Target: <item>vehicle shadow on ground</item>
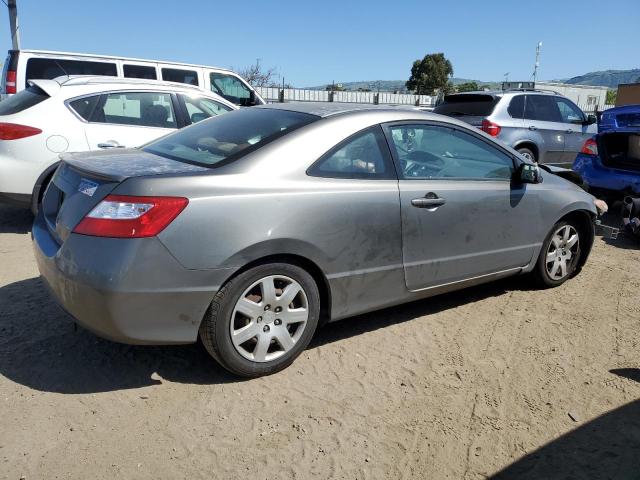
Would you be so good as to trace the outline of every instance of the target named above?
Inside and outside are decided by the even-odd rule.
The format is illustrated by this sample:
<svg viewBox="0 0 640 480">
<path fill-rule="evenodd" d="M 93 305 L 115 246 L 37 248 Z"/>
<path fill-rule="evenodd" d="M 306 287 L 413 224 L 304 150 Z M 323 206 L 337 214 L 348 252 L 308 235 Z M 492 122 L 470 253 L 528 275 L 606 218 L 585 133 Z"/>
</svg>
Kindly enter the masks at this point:
<svg viewBox="0 0 640 480">
<path fill-rule="evenodd" d="M 636 400 L 601 416 L 560 437 L 517 461 L 493 476 L 492 480 L 521 479 L 546 479 L 550 480 L 571 479 L 640 479 L 640 400 Z M 610 373 L 638 382 L 640 381 L 640 370 L 636 368 L 611 370 Z"/>
<path fill-rule="evenodd" d="M 39 278 L 32 278 L 0 287 L 0 374 L 13 381 L 37 390 L 69 394 L 102 392 L 141 387 L 160 383 L 158 376 L 168 381 L 189 384 L 214 384 L 244 381 L 227 372 L 211 359 L 201 344 L 181 346 L 128 346 L 101 339 L 74 324 L 70 317 L 57 306 Z M 503 281 L 471 288 L 466 290 L 376 312 L 328 325 L 318 331 L 310 347 L 312 349 L 322 345 L 435 313 L 463 304 L 502 294 L 509 290 L 528 287 L 525 279 L 508 282 Z"/>
<path fill-rule="evenodd" d="M 24 234 L 30 232 L 33 221 L 33 216 L 30 210 L 24 208 L 20 208 L 7 205 L 0 205 L 0 233 L 13 233 Z"/>
</svg>

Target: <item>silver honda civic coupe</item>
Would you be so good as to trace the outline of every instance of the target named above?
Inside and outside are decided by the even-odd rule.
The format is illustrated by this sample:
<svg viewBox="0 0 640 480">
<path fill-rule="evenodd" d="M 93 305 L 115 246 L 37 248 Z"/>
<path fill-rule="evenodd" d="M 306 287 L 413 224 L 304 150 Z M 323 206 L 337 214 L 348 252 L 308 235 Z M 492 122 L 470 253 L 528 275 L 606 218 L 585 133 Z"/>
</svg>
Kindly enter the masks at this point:
<svg viewBox="0 0 640 480">
<path fill-rule="evenodd" d="M 194 343 L 200 337 L 207 350 L 223 366 L 238 375 L 252 377 L 273 373 L 288 366 L 308 345 L 318 325 L 507 276 L 530 272 L 544 288 L 557 286 L 579 271 L 591 249 L 597 212 L 592 196 L 562 177 L 538 167 L 484 133 L 454 119 L 415 110 L 350 105 L 310 103 L 271 105 L 241 110 L 195 124 L 134 150 L 66 154 L 47 191 L 31 232 L 40 273 L 60 305 L 81 324 L 97 334 L 115 341 L 136 344 Z"/>
</svg>

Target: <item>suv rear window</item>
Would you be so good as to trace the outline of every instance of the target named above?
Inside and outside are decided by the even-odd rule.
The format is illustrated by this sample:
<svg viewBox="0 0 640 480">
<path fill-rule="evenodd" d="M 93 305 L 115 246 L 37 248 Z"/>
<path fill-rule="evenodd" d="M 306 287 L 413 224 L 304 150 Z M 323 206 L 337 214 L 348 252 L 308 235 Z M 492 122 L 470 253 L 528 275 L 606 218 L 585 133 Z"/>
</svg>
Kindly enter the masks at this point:
<svg viewBox="0 0 640 480">
<path fill-rule="evenodd" d="M 0 115 L 9 115 L 18 113 L 46 100 L 49 96 L 40 88 L 34 85 L 30 85 L 30 86 L 16 94 L 0 102 Z"/>
<path fill-rule="evenodd" d="M 206 166 L 220 166 L 245 155 L 250 152 L 259 148 L 275 139 L 316 120 L 321 117 L 304 113 L 275 109 L 243 109 L 208 119 L 161 138 L 146 145 L 143 150 L 151 153 L 182 162 Z"/>
<path fill-rule="evenodd" d="M 500 98 L 492 95 L 476 94 L 456 94 L 445 96 L 443 103 L 435 108 L 433 112 L 436 113 L 451 116 L 487 116 L 491 115 Z"/>
<path fill-rule="evenodd" d="M 47 58 L 31 58 L 27 61 L 26 74 L 26 79 L 53 79 L 60 76 L 67 75 L 87 75 L 110 76 L 117 76 L 116 63 L 57 59 Z"/>
</svg>

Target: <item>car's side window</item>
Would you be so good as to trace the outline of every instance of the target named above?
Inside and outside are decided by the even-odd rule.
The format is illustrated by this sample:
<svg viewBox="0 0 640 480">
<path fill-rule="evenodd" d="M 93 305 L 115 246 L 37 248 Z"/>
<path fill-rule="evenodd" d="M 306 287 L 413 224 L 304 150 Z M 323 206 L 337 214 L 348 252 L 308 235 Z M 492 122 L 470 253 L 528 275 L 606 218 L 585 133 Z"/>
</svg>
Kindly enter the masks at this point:
<svg viewBox="0 0 640 480">
<path fill-rule="evenodd" d="M 100 95 L 94 95 L 77 99 L 69 102 L 69 106 L 82 118 L 86 121 L 89 121 L 94 110 L 100 99 Z"/>
<path fill-rule="evenodd" d="M 511 100 L 508 107 L 508 112 L 511 117 L 518 119 L 522 119 L 524 114 L 524 103 L 525 95 L 515 95 Z"/>
<path fill-rule="evenodd" d="M 90 122 L 100 123 L 167 128 L 176 128 L 177 125 L 170 94 L 154 92 L 114 92 L 102 96 L 100 103 L 94 110 Z"/>
<path fill-rule="evenodd" d="M 217 72 L 212 72 L 210 75 L 210 86 L 211 90 L 231 102 L 240 105 L 247 106 L 251 97 L 251 90 L 242 82 L 237 78 L 231 75 Z"/>
<path fill-rule="evenodd" d="M 168 81 L 181 83 L 198 86 L 199 85 L 197 72 L 189 70 L 168 68 L 162 68 L 161 71 L 163 80 Z"/>
<path fill-rule="evenodd" d="M 196 123 L 207 118 L 225 113 L 233 109 L 216 101 L 203 97 L 195 97 L 184 95 L 182 95 L 189 119 L 190 119 L 191 123 Z"/>
<path fill-rule="evenodd" d="M 335 147 L 322 157 L 306 172 L 312 176 L 335 178 L 370 179 L 386 179 L 395 178 L 395 174 L 387 145 L 380 127 L 376 126 L 360 132 L 350 137 Z"/>
<path fill-rule="evenodd" d="M 145 65 L 123 64 L 123 71 L 124 77 L 129 78 L 137 78 L 150 79 L 157 80 L 156 68 L 153 66 Z"/>
<path fill-rule="evenodd" d="M 482 139 L 460 130 L 444 126 L 416 124 L 412 125 L 391 126 L 389 130 L 400 166 L 401 178 L 406 179 L 458 179 L 485 180 L 489 179 L 510 180 L 515 166 L 511 157 Z"/>
<path fill-rule="evenodd" d="M 561 116 L 564 123 L 582 123 L 585 119 L 583 112 L 576 106 L 570 102 L 563 98 L 557 97 L 555 100 L 557 104 Z"/>
<path fill-rule="evenodd" d="M 556 122 L 562 122 L 561 116 L 553 97 L 549 95 L 526 95 L 525 105 L 524 118 L 534 120 Z"/>
</svg>

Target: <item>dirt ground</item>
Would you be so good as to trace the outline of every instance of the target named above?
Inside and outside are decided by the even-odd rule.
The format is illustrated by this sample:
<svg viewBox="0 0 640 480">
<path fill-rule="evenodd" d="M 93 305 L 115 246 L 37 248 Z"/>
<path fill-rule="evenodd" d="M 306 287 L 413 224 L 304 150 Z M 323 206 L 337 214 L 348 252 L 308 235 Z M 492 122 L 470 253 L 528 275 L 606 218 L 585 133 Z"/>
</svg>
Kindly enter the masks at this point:
<svg viewBox="0 0 640 480">
<path fill-rule="evenodd" d="M 524 278 L 519 277 L 347 320 L 320 330 L 309 349 L 289 369 L 270 377 L 241 382 L 218 367 L 199 345 L 179 347 L 133 347 L 110 343 L 80 329 L 53 303 L 39 279 L 30 244 L 30 216 L 23 211 L 0 206 L 0 479 L 52 479 L 171 478 L 269 479 L 286 478 L 388 479 L 559 478 L 640 478 L 640 250 L 628 240 L 597 241 L 589 262 L 579 275 L 558 289 L 535 291 Z"/>
</svg>

